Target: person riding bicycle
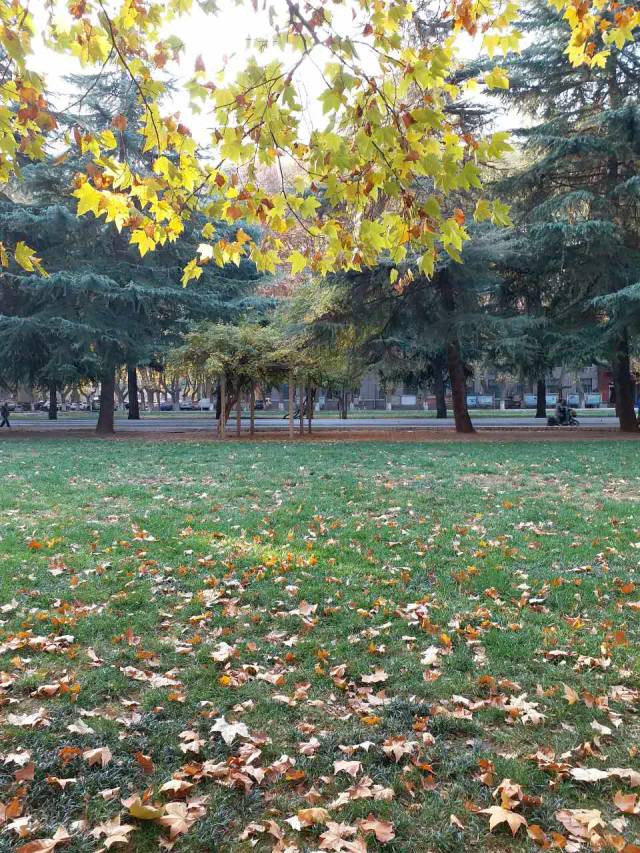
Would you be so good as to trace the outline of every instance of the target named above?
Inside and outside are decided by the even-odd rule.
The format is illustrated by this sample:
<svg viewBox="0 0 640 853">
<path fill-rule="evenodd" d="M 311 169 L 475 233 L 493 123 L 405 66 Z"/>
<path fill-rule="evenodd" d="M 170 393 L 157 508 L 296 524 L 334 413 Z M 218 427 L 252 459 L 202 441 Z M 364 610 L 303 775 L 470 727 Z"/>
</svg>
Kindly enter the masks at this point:
<svg viewBox="0 0 640 853">
<path fill-rule="evenodd" d="M 565 425 L 569 423 L 570 417 L 569 407 L 564 399 L 559 395 L 555 410 L 555 415 L 558 425 Z"/>
</svg>

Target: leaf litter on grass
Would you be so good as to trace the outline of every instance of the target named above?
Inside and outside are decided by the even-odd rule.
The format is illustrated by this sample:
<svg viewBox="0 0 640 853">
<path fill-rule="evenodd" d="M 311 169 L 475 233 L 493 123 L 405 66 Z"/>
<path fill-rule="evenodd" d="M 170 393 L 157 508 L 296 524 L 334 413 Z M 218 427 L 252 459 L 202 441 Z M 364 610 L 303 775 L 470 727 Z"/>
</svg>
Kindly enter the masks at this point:
<svg viewBox="0 0 640 853">
<path fill-rule="evenodd" d="M 12 489 L 0 497 L 0 637 L 2 706 L 0 848 L 23 851 L 134 849 L 311 851 L 458 850 L 466 844 L 492 849 L 638 850 L 640 775 L 637 754 L 640 691 L 637 655 L 639 531 L 633 509 L 640 478 L 622 444 L 577 445 L 571 464 L 544 445 L 433 447 L 369 445 L 291 447 L 238 445 L 164 448 L 160 459 L 152 445 L 32 442 L 13 447 L 3 460 Z M 550 501 L 545 482 L 559 498 Z"/>
</svg>

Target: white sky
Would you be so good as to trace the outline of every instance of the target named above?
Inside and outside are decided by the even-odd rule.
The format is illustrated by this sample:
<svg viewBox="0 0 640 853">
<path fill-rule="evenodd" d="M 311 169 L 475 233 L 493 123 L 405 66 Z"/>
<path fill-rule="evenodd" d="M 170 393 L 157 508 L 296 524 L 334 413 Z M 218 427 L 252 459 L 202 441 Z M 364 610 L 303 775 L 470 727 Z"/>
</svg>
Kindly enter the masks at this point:
<svg viewBox="0 0 640 853">
<path fill-rule="evenodd" d="M 180 110 L 182 119 L 201 143 L 205 143 L 212 123 L 205 114 L 195 115 L 190 113 L 186 97 L 179 94 L 180 83 L 190 77 L 197 57 L 201 56 L 205 64 L 208 78 L 212 80 L 221 69 L 230 78 L 243 68 L 250 52 L 256 52 L 250 46 L 252 41 L 266 37 L 272 32 L 263 0 L 257 13 L 248 0 L 240 5 L 232 0 L 219 0 L 219 13 L 206 15 L 195 3 L 193 11 L 175 20 L 169 34 L 178 36 L 186 45 L 180 64 L 170 63 L 166 69 L 169 76 L 177 80 L 175 101 L 165 104 L 166 111 Z M 46 48 L 41 40 L 36 45 L 33 67 L 47 78 L 50 91 L 69 92 L 69 88 L 63 79 L 66 74 L 82 72 L 80 64 L 71 57 L 61 55 Z M 307 60 L 296 75 L 296 82 L 307 122 L 307 130 L 322 123 L 322 111 L 316 97 L 323 87 L 319 69 Z M 336 6 L 331 4 L 335 27 L 345 34 L 361 35 L 364 22 L 362 18 L 352 21 L 351 10 L 353 6 L 348 2 L 336 13 Z M 48 10 L 53 6 L 64 20 L 64 3 L 60 0 L 30 0 L 40 33 L 44 28 Z M 478 53 L 478 43 L 466 38 L 462 46 L 462 53 L 466 58 Z M 317 52 L 317 66 L 323 65 L 330 55 Z M 272 49 L 259 55 L 263 60 L 277 55 Z M 66 100 L 62 97 L 58 106 L 62 107 Z M 499 127 L 506 127 L 502 120 Z"/>
</svg>

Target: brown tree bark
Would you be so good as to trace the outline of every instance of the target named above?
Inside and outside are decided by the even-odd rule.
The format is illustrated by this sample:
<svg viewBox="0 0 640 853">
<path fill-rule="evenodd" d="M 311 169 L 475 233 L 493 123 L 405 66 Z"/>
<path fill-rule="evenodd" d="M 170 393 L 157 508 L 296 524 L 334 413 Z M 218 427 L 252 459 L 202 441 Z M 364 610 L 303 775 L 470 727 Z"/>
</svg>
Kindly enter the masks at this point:
<svg viewBox="0 0 640 853">
<path fill-rule="evenodd" d="M 313 407 L 314 405 L 315 389 L 309 386 L 308 393 L 307 420 L 308 428 L 308 433 L 311 434 L 312 430 Z"/>
<path fill-rule="evenodd" d="M 546 418 L 546 382 L 544 378 L 537 379 L 536 392 L 536 418 Z"/>
<path fill-rule="evenodd" d="M 436 414 L 438 419 L 447 419 L 446 392 L 444 378 L 444 360 L 442 356 L 438 355 L 433 360 L 433 372 L 434 376 L 433 385 L 434 393 L 436 400 Z"/>
<path fill-rule="evenodd" d="M 304 434 L 304 412 L 305 406 L 304 404 L 305 388 L 304 384 L 301 384 L 299 389 L 300 397 L 300 417 L 299 432 L 301 436 Z"/>
<path fill-rule="evenodd" d="M 452 394 L 452 404 L 456 431 L 460 433 L 471 433 L 475 432 L 467 407 L 466 394 L 466 379 L 463 360 L 461 356 L 459 338 L 454 324 L 455 314 L 455 299 L 448 272 L 445 268 L 437 275 L 437 283 L 443 308 L 449 316 L 450 325 L 446 347 L 447 363 Z"/>
<path fill-rule="evenodd" d="M 289 377 L 288 388 L 289 425 L 289 437 L 293 439 L 294 433 L 294 398 L 295 388 L 293 382 L 293 377 L 290 373 Z"/>
<path fill-rule="evenodd" d="M 48 420 L 57 420 L 57 385 L 55 381 L 52 381 L 49 385 L 49 401 Z"/>
<path fill-rule="evenodd" d="M 226 418 L 227 411 L 226 404 L 226 378 L 225 373 L 221 375 L 219 385 L 219 399 L 220 411 L 218 423 L 218 431 L 220 440 L 225 438 Z"/>
<path fill-rule="evenodd" d="M 236 436 L 240 438 L 241 432 L 242 403 L 242 396 L 239 383 L 237 389 L 236 412 Z"/>
<path fill-rule="evenodd" d="M 447 343 L 447 360 L 452 392 L 452 405 L 456 432 L 462 433 L 471 433 L 475 432 L 467 407 L 466 396 L 466 379 L 463 362 L 460 353 L 458 338 Z"/>
<path fill-rule="evenodd" d="M 114 405 L 115 383 L 115 367 L 105 368 L 100 377 L 101 386 L 100 395 L 100 407 L 98 419 L 96 427 L 96 433 L 102 435 L 114 434 Z"/>
<path fill-rule="evenodd" d="M 250 418 L 249 431 L 252 437 L 255 433 L 255 386 L 252 381 L 250 389 L 249 410 L 249 420 Z"/>
<path fill-rule="evenodd" d="M 127 365 L 127 372 L 128 400 L 129 403 L 128 414 L 128 420 L 140 420 L 140 414 L 138 388 L 137 366 Z"/>
<path fill-rule="evenodd" d="M 635 384 L 630 364 L 629 344 L 627 330 L 625 329 L 616 341 L 612 367 L 616 394 L 616 412 L 618 416 L 621 432 L 638 432 L 638 423 L 635 409 L 634 390 Z"/>
<path fill-rule="evenodd" d="M 348 419 L 348 393 L 345 389 L 341 389 L 339 397 L 339 403 L 340 419 L 344 420 Z"/>
</svg>

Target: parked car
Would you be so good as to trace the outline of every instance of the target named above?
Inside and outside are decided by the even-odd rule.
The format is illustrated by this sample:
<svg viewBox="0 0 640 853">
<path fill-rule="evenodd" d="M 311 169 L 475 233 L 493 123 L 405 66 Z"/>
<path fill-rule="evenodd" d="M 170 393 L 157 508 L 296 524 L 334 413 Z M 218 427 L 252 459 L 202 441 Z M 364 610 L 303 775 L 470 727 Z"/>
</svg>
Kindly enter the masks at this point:
<svg viewBox="0 0 640 853">
<path fill-rule="evenodd" d="M 265 408 L 265 401 L 261 399 L 257 399 L 256 401 L 255 399 L 255 410 L 264 410 Z"/>
<path fill-rule="evenodd" d="M 173 409 L 173 403 L 168 401 L 164 401 L 159 403 L 159 411 L 172 411 Z"/>
<path fill-rule="evenodd" d="M 199 410 L 203 411 L 207 411 L 211 410 L 212 406 L 214 405 L 209 398 L 203 398 L 196 402 L 194 407 Z"/>
<path fill-rule="evenodd" d="M 194 405 L 192 401 L 188 399 L 183 399 L 179 404 L 179 409 L 182 411 L 191 411 L 194 409 Z"/>
</svg>

